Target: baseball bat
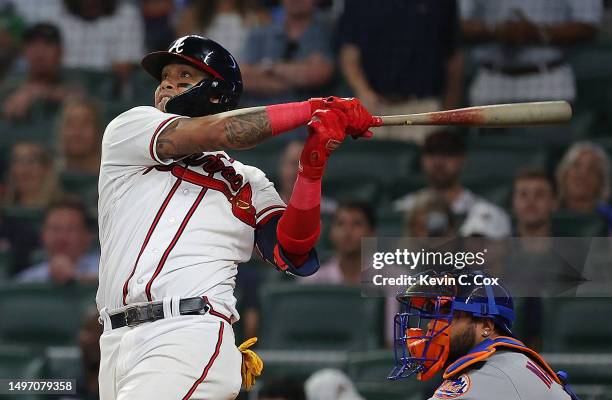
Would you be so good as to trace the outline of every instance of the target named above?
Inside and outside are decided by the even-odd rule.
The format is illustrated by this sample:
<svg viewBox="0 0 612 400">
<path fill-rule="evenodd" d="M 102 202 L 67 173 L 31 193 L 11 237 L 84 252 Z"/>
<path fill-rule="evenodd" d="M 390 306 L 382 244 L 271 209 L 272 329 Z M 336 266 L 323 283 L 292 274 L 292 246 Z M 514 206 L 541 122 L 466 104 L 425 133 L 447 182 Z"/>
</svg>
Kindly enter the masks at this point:
<svg viewBox="0 0 612 400">
<path fill-rule="evenodd" d="M 374 117 L 374 126 L 403 125 L 446 125 L 488 127 L 531 126 L 538 125 L 561 124 L 570 121 L 572 114 L 572 109 L 569 103 L 565 101 L 549 101 L 545 102 L 535 102 L 489 105 L 433 112 L 412 114 Z"/>
</svg>

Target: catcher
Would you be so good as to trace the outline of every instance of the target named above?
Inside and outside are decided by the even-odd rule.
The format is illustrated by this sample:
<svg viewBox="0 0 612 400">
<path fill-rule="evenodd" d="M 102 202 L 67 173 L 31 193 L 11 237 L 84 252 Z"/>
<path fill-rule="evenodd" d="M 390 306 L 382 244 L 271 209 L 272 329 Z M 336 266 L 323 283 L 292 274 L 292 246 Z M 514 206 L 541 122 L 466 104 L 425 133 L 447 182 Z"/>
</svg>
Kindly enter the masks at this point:
<svg viewBox="0 0 612 400">
<path fill-rule="evenodd" d="M 327 159 L 348 135 L 366 137 L 373 118 L 356 99 L 332 98 L 236 110 L 242 90 L 241 72 L 234 57 L 218 43 L 200 36 L 185 36 L 174 41 L 167 50 L 146 55 L 141 66 L 160 83 L 155 92 L 155 107 L 143 106 L 128 110 L 110 122 L 104 133 L 99 184 L 99 216 L 101 255 L 97 304 L 105 328 L 101 338 L 100 395 L 101 400 L 188 399 L 235 399 L 242 385 L 248 388 L 262 369 L 261 361 L 250 349 L 253 339 L 236 348 L 232 326 L 239 318 L 233 293 L 238 264 L 249 260 L 254 244 L 264 258 L 282 271 L 305 277 L 316 272 L 320 265 L 314 247 L 319 235 L 321 181 Z M 301 157 L 297 179 L 289 203 L 285 205 L 271 183 L 260 169 L 245 165 L 227 155 L 224 151 L 246 149 L 306 123 L 309 133 Z"/>
<path fill-rule="evenodd" d="M 568 375 L 564 372 L 555 373 L 540 355 L 513 337 L 511 329 L 515 317 L 512 297 L 504 285 L 485 285 L 480 278 L 489 277 L 484 272 L 443 273 L 447 276 L 458 278 L 458 274 L 468 275 L 462 279 L 463 285 L 456 278 L 455 284 L 443 285 L 414 285 L 401 290 L 397 296 L 402 308 L 395 318 L 395 367 L 388 378 L 393 380 L 416 375 L 418 380 L 425 381 L 442 371 L 444 380 L 429 400 L 444 399 L 486 400 L 494 398 L 498 400 L 543 400 L 578 399 L 566 382 Z M 433 271 L 422 274 L 434 275 Z"/>
</svg>

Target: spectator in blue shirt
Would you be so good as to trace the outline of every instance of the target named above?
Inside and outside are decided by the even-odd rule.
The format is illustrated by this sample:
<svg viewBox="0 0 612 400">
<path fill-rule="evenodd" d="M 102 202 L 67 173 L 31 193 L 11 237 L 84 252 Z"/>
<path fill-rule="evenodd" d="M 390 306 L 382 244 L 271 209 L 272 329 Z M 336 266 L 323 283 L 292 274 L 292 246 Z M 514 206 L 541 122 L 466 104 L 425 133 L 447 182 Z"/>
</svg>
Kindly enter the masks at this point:
<svg viewBox="0 0 612 400">
<path fill-rule="evenodd" d="M 329 82 L 334 72 L 334 65 L 331 47 L 331 33 L 323 17 L 316 12 L 315 0 L 283 0 L 284 19 L 272 22 L 265 27 L 255 28 L 249 33 L 244 52 L 243 62 L 241 66 L 245 88 L 245 99 L 243 105 L 256 104 L 269 104 L 293 101 L 310 97 L 316 95 L 316 90 Z"/>
<path fill-rule="evenodd" d="M 16 277 L 19 282 L 51 282 L 62 284 L 74 281 L 96 281 L 98 274 L 99 254 L 88 253 L 92 242 L 92 235 L 89 225 L 89 218 L 84 205 L 79 201 L 67 198 L 51 205 L 48 209 L 44 218 L 41 237 L 46 256 L 45 260 L 25 270 Z"/>
</svg>

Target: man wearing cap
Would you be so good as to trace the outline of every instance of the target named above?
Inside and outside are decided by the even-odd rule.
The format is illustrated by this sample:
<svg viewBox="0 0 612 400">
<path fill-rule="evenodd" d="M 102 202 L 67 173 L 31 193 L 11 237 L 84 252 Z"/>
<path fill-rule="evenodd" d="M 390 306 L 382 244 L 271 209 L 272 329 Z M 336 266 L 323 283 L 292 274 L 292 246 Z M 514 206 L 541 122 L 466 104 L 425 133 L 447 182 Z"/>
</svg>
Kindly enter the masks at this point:
<svg viewBox="0 0 612 400">
<path fill-rule="evenodd" d="M 3 116 L 8 119 L 19 120 L 27 118 L 29 112 L 34 104 L 39 101 L 55 104 L 60 104 L 74 90 L 65 85 L 62 81 L 62 40 L 58 28 L 53 25 L 45 23 L 38 23 L 27 29 L 23 36 L 24 46 L 23 53 L 27 66 L 26 78 L 14 88 L 5 87 L 2 91 L 9 94 L 3 96 L 6 100 L 3 105 Z M 8 79 L 5 81 L 10 82 L 15 80 Z"/>
<path fill-rule="evenodd" d="M 428 136 L 422 148 L 421 166 L 427 178 L 428 186 L 415 193 L 409 194 L 395 201 L 393 206 L 396 211 L 407 212 L 411 210 L 419 193 L 433 191 L 447 202 L 457 220 L 466 222 L 460 225 L 460 233 L 464 236 L 483 236 L 493 238 L 500 238 L 510 234 L 510 219 L 506 212 L 499 207 L 472 192 L 461 184 L 461 174 L 466 161 L 466 147 L 463 137 L 458 133 L 447 131 L 438 131 Z"/>
</svg>

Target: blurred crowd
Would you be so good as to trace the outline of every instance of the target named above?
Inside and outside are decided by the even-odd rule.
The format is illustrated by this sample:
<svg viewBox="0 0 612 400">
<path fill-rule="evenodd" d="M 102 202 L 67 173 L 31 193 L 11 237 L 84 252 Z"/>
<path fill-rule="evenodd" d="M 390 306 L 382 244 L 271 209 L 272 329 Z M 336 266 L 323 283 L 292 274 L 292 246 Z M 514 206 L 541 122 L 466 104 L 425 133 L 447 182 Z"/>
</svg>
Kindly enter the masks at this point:
<svg viewBox="0 0 612 400">
<path fill-rule="evenodd" d="M 357 0 L 0 0 L 0 165 L 5 169 L 0 185 L 0 282 L 51 282 L 58 285 L 96 282 L 99 257 L 96 222 L 97 188 L 101 140 L 106 123 L 130 107 L 152 103 L 155 83 L 137 66 L 145 52 L 165 49 L 175 37 L 187 34 L 202 34 L 220 42 L 238 58 L 246 88 L 240 107 L 286 102 L 333 94 L 359 97 L 373 114 L 380 115 L 433 111 L 472 105 L 541 100 L 568 100 L 577 112 L 571 127 L 549 132 L 526 144 L 552 156 L 536 165 L 505 165 L 503 161 L 474 165 L 470 154 L 483 150 L 483 141 L 499 152 L 520 153 L 526 148 L 516 144 L 525 134 L 507 146 L 506 137 L 518 131 L 448 130 L 429 127 L 379 128 L 373 140 L 413 146 L 418 159 L 404 171 L 389 170 L 386 174 L 416 177 L 409 186 L 395 185 L 394 195 L 353 197 L 324 193 L 323 206 L 325 229 L 321 242 L 323 263 L 319 273 L 302 282 L 351 285 L 360 283 L 361 238 L 378 234 L 378 219 L 402 221 L 398 234 L 415 237 L 474 236 L 500 240 L 507 237 L 606 236 L 612 229 L 610 158 L 612 123 L 612 2 L 599 0 L 383 0 L 375 3 Z M 281 137 L 284 148 L 274 168 L 267 171 L 285 202 L 290 196 L 305 130 Z M 242 302 L 244 336 L 258 334 L 258 289 L 271 275 L 256 268 L 239 272 L 237 290 Z M 482 175 L 507 176 L 497 197 L 473 187 L 464 170 L 477 168 Z M 576 216 L 569 221 L 587 221 L 586 229 L 559 229 L 559 216 Z M 344 176 L 349 183 L 361 184 L 358 170 Z M 595 58 L 576 57 L 587 48 Z"/>
</svg>

